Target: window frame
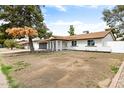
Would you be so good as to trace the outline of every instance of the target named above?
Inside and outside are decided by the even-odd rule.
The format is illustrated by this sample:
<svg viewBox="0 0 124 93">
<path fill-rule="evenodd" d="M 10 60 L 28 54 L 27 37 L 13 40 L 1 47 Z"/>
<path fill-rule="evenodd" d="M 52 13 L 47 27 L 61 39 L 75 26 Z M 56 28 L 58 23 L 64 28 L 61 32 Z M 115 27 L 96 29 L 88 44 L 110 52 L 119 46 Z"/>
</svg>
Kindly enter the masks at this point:
<svg viewBox="0 0 124 93">
<path fill-rule="evenodd" d="M 95 46 L 95 40 L 87 40 L 87 46 Z"/>
<path fill-rule="evenodd" d="M 74 47 L 77 46 L 77 41 L 71 41 L 71 45 Z"/>
</svg>

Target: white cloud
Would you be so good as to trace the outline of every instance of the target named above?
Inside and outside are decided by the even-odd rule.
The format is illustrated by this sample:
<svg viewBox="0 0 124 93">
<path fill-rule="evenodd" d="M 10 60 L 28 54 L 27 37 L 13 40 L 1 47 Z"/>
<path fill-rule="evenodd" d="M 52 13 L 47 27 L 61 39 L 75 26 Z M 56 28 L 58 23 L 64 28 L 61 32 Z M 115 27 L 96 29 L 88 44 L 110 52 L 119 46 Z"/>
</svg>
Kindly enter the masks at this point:
<svg viewBox="0 0 124 93">
<path fill-rule="evenodd" d="M 107 28 L 106 24 L 103 22 L 99 23 L 87 24 L 80 21 L 65 22 L 65 21 L 60 20 L 58 21 L 57 21 L 53 23 L 48 24 L 48 28 L 52 31 L 54 35 L 68 35 L 67 30 L 68 32 L 69 26 L 70 25 L 74 25 L 76 35 L 77 34 L 82 34 L 82 32 L 87 30 L 91 32 L 92 32 L 104 31 L 105 29 L 106 28 Z"/>
<path fill-rule="evenodd" d="M 57 21 L 53 23 L 50 24 L 53 25 L 81 25 L 83 23 L 79 21 L 66 22 L 61 20 L 60 20 L 58 21 Z"/>
<path fill-rule="evenodd" d="M 76 5 L 79 7 L 91 8 L 93 8 L 97 9 L 100 5 L 78 5 L 80 6 Z"/>
<path fill-rule="evenodd" d="M 66 12 L 66 8 L 64 6 L 60 5 L 55 5 L 57 6 L 53 6 L 55 7 L 61 11 Z"/>
<path fill-rule="evenodd" d="M 104 8 L 111 9 L 116 5 L 79 5 L 79 7 L 91 8 L 96 9 L 100 8 L 100 7 Z M 78 6 L 78 5 L 77 4 L 77 6 Z"/>
<path fill-rule="evenodd" d="M 109 5 L 104 8 L 111 9 L 112 9 L 116 6 L 114 5 Z"/>
</svg>

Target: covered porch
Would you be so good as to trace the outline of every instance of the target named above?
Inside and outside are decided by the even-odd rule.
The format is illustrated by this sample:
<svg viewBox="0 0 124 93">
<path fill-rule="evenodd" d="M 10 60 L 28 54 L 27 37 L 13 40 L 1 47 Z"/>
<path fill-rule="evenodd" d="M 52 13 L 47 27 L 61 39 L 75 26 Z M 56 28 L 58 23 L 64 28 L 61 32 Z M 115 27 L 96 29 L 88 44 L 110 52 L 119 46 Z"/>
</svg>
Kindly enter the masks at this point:
<svg viewBox="0 0 124 93">
<path fill-rule="evenodd" d="M 54 51 L 61 51 L 67 48 L 67 41 L 57 40 L 50 40 L 49 42 L 48 40 L 47 46 L 47 50 Z"/>
</svg>

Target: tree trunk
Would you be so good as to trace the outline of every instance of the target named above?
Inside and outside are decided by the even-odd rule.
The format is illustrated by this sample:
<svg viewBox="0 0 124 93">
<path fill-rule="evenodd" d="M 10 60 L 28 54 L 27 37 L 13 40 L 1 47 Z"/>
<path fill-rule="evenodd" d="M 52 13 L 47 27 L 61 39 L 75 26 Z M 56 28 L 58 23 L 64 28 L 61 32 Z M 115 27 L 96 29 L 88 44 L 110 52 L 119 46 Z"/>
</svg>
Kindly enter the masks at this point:
<svg viewBox="0 0 124 93">
<path fill-rule="evenodd" d="M 34 48 L 33 44 L 32 37 L 29 36 L 29 43 L 30 51 L 33 52 L 34 52 Z"/>
</svg>

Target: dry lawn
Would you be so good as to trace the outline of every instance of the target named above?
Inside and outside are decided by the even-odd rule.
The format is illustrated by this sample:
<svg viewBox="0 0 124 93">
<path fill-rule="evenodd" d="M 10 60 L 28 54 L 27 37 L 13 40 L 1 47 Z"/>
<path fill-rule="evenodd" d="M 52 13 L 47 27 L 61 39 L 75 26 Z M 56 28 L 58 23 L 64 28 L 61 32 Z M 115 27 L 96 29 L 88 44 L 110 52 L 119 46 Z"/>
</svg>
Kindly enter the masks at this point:
<svg viewBox="0 0 124 93">
<path fill-rule="evenodd" d="M 111 69 L 112 66 L 120 66 L 120 65 L 124 59 L 124 54 L 120 54 L 104 53 L 89 52 L 75 51 L 63 51 L 61 52 L 52 52 L 46 53 L 44 52 L 31 54 L 29 53 L 23 53 L 9 54 L 3 55 L 4 62 L 7 64 L 13 65 L 13 67 L 17 68 L 11 74 L 13 78 L 15 78 L 20 85 L 20 87 L 45 87 L 80 87 L 98 87 L 98 82 L 109 78 L 112 79 L 114 75 L 114 74 Z M 15 66 L 15 65 L 20 64 L 23 63 L 24 67 Z"/>
</svg>

